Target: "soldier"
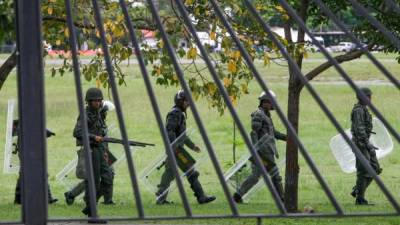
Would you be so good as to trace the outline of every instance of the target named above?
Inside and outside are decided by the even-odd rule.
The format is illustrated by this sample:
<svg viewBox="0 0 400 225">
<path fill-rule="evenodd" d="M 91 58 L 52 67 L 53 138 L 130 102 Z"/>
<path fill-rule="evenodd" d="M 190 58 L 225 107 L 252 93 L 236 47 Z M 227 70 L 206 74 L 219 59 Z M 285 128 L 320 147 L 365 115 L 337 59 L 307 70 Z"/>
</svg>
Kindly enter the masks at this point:
<svg viewBox="0 0 400 225">
<path fill-rule="evenodd" d="M 265 167 L 269 174 L 281 200 L 283 201 L 283 192 L 282 179 L 279 173 L 279 170 L 275 162 L 275 157 L 279 157 L 278 153 L 276 149 L 275 139 L 287 141 L 287 137 L 286 135 L 276 131 L 273 124 L 270 113 L 270 110 L 274 110 L 270 97 L 264 92 L 262 92 L 258 99 L 259 99 L 259 106 L 257 110 L 251 114 L 251 123 L 252 129 L 250 134 L 252 142 L 256 149 Z M 253 157 L 249 158 L 252 163 L 252 172 L 242 184 L 238 190 L 233 196 L 236 203 L 243 203 L 242 196 L 246 194 L 258 181 L 261 174 L 261 169 L 256 166 Z M 270 93 L 274 98 L 275 96 L 274 92 L 270 91 Z"/>
<path fill-rule="evenodd" d="M 21 162 L 21 157 L 19 149 L 19 130 L 18 128 L 19 124 L 19 120 L 17 119 L 13 121 L 13 125 L 12 136 L 18 136 L 17 139 L 17 143 L 14 144 L 15 149 L 13 152 L 14 154 L 18 154 L 18 157 Z M 17 204 L 21 204 L 21 178 L 22 172 L 20 168 L 19 174 L 16 185 L 15 192 L 15 196 L 14 203 Z M 53 198 L 52 194 L 51 193 L 50 186 L 48 183 L 48 203 L 51 204 L 55 203 L 59 200 L 57 198 Z M 55 135 L 56 134 L 49 130 L 47 130 L 46 134 L 47 138 Z"/>
<path fill-rule="evenodd" d="M 378 175 L 382 172 L 382 170 L 377 159 L 375 150 L 378 149 L 370 143 L 369 140 L 373 128 L 372 121 L 372 117 L 368 110 L 366 106 L 367 102 L 361 98 L 361 95 L 357 94 L 358 103 L 354 105 L 351 114 L 351 126 L 352 140 Z M 365 192 L 367 188 L 373 180 L 372 176 L 368 172 L 361 163 L 360 159 L 356 157 L 356 162 L 357 176 L 356 183 L 351 194 L 352 196 L 356 198 L 355 203 L 357 205 L 368 205 L 368 201 L 364 197 Z M 365 87 L 360 89 L 366 96 L 368 101 L 372 101 L 371 100 L 372 93 L 370 89 Z"/>
<path fill-rule="evenodd" d="M 103 105 L 103 95 L 100 89 L 96 88 L 91 88 L 86 91 L 85 101 L 87 102 L 86 113 L 87 117 L 88 133 L 91 153 L 96 194 L 96 203 L 102 193 L 105 189 L 111 189 L 113 173 L 107 162 L 105 155 L 107 147 L 106 143 L 103 142 L 103 137 L 105 137 L 107 132 L 106 118 L 108 107 Z M 76 138 L 77 146 L 83 146 L 83 131 L 80 117 L 78 117 L 76 125 L 73 132 L 73 136 Z M 87 177 L 85 179 L 85 193 L 84 200 L 87 206 L 81 211 L 86 215 L 91 216 L 89 198 L 89 190 Z M 105 221 L 97 221 L 100 222 L 107 222 Z M 86 172 L 85 177 L 88 176 Z"/>
<path fill-rule="evenodd" d="M 115 203 L 113 200 L 113 186 L 114 174 L 115 176 L 114 170 L 112 166 L 116 159 L 111 152 L 110 153 L 108 146 L 107 148 L 104 156 L 107 160 L 107 162 L 110 167 L 112 173 L 111 176 L 107 172 L 106 174 L 102 174 L 102 179 L 111 179 L 111 185 L 102 186 L 100 187 L 101 191 L 100 192 L 103 197 L 103 201 L 102 203 L 106 205 L 114 205 Z M 72 205 L 74 202 L 75 198 L 85 191 L 85 182 L 83 181 L 74 186 L 71 190 L 64 193 L 65 199 L 67 205 Z M 106 144 L 108 143 L 103 143 Z"/>
<path fill-rule="evenodd" d="M 217 199 L 213 196 L 207 196 L 204 192 L 202 186 L 199 181 L 198 178 L 200 174 L 194 167 L 195 161 L 182 145 L 177 145 L 173 150 L 178 165 L 181 170 L 186 173 L 191 188 L 199 204 L 203 204 L 211 202 Z M 167 114 L 166 123 L 166 129 L 168 133 L 169 140 L 171 143 L 186 130 L 186 110 L 190 105 L 185 92 L 181 90 L 175 95 L 174 102 L 175 104 L 171 111 Z M 167 201 L 168 189 L 174 178 L 171 161 L 167 159 L 165 166 L 165 170 L 162 176 L 161 181 L 158 187 L 156 204 L 170 204 L 171 202 Z M 185 137 L 184 144 L 195 152 L 200 152 L 200 148 L 191 141 L 189 137 Z"/>
</svg>

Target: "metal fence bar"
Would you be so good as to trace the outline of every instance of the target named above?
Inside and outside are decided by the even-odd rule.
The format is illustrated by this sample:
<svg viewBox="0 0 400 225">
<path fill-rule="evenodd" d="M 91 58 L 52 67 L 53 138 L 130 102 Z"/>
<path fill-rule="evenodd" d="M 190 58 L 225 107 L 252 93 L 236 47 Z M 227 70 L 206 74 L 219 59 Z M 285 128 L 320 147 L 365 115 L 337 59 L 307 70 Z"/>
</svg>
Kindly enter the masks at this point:
<svg viewBox="0 0 400 225">
<path fill-rule="evenodd" d="M 329 187 L 316 167 L 315 164 L 297 135 L 296 132 L 291 124 L 286 118 L 282 110 L 274 98 L 271 95 L 272 102 L 276 110 L 279 117 L 284 124 L 286 126 L 290 136 L 294 138 L 294 140 L 299 147 L 301 153 L 323 189 L 324 190 L 335 209 L 338 214 L 343 214 L 343 209 L 337 201 Z M 224 25 L 227 29 L 240 51 L 257 81 L 265 92 L 269 94 L 269 90 L 267 86 L 264 82 L 254 65 L 249 55 L 246 51 L 233 29 L 224 17 L 222 11 L 214 0 L 210 1 L 213 5 L 219 18 L 223 21 Z M 252 5 L 247 1 L 245 1 L 246 5 L 251 8 Z M 256 14 L 257 18 L 259 15 L 257 12 Z M 286 52 L 282 52 L 284 56 Z"/>
<path fill-rule="evenodd" d="M 125 125 L 120 101 L 116 83 L 115 82 L 115 77 L 112 66 L 110 54 L 106 40 L 105 36 L 105 32 L 101 15 L 99 7 L 97 0 L 92 0 L 95 16 L 97 27 L 100 33 L 100 37 L 107 71 L 109 76 L 109 84 L 111 87 L 112 96 L 116 107 L 116 111 L 120 129 L 120 131 L 126 156 L 129 171 L 132 185 L 133 191 L 135 197 L 138 214 L 139 218 L 143 218 L 145 216 L 139 189 L 138 182 L 134 166 L 130 149 Z"/>
<path fill-rule="evenodd" d="M 400 49 L 400 41 L 398 37 L 394 35 L 394 33 L 390 31 L 376 19 L 370 15 L 368 11 L 355 0 L 349 0 L 349 1 L 353 6 L 354 9 L 363 16 L 375 27 L 385 35 L 397 48 L 398 49 Z"/>
<path fill-rule="evenodd" d="M 126 5 L 125 0 L 119 0 L 120 4 L 126 21 L 132 43 L 134 47 L 135 54 L 136 54 L 145 84 L 150 100 L 160 131 L 169 160 L 172 165 L 172 168 L 183 204 L 184 206 L 185 212 L 188 217 L 192 216 L 192 212 L 185 192 L 181 178 L 179 174 L 176 160 L 165 126 L 164 126 L 162 117 L 156 99 L 146 67 L 136 36 L 135 32 L 133 28 L 133 24 L 129 15 Z"/>
<path fill-rule="evenodd" d="M 366 55 L 385 76 L 399 89 L 400 89 L 400 82 L 371 54 L 368 49 L 364 48 L 361 43 L 356 37 L 355 35 L 348 30 L 345 26 L 332 12 L 321 0 L 313 0 L 320 8 L 341 30 L 345 32 L 345 33 Z"/>
<path fill-rule="evenodd" d="M 400 212 L 399 206 L 397 202 L 393 197 L 362 154 L 356 145 L 348 138 L 343 129 L 337 121 L 333 115 L 322 101 L 319 96 L 302 74 L 301 71 L 290 56 L 286 52 L 283 45 L 274 37 L 269 27 L 261 18 L 257 12 L 258 21 L 262 24 L 264 30 L 268 33 L 271 38 L 277 45 L 280 50 L 284 56 L 294 68 L 300 80 L 302 81 L 313 97 L 315 99 L 329 119 L 345 140 L 351 147 L 355 152 L 357 158 L 359 158 L 362 164 L 374 178 L 397 212 Z M 321 50 L 327 58 L 335 64 L 338 64 L 321 45 L 321 44 L 316 41 L 314 37 L 305 26 L 301 19 L 295 14 L 293 10 L 286 1 L 279 0 L 282 6 L 289 12 L 291 16 L 295 18 L 300 27 L 305 30 L 307 34 L 311 37 L 313 41 Z M 367 99 L 363 92 L 361 92 L 357 86 L 353 87 L 360 93 L 364 95 L 360 96 L 364 99 Z M 352 82 L 345 72 L 343 72 L 344 77 L 349 78 L 351 82 Z M 246 4 L 251 5 L 251 4 L 246 0 Z"/>
<path fill-rule="evenodd" d="M 42 35 L 41 28 L 41 1 L 37 0 L 26 1 L 21 0 L 17 1 L 17 26 L 18 70 L 18 88 L 20 131 L 19 136 L 19 140 L 21 159 L 21 168 L 22 220 L 24 224 L 33 225 L 46 224 L 48 214 L 47 209 L 47 195 L 48 191 L 47 182 L 46 131 L 46 124 L 44 94 L 45 90 L 44 83 Z"/>
<path fill-rule="evenodd" d="M 263 173 L 263 177 L 269 189 L 272 193 L 272 195 L 278 208 L 282 214 L 286 213 L 284 206 L 277 193 L 274 186 L 271 181 L 268 175 L 267 171 L 263 165 L 261 160 L 250 140 L 243 125 L 240 120 L 231 102 L 229 97 L 214 68 L 209 58 L 208 54 L 202 44 L 196 32 L 196 30 L 191 22 L 187 11 L 181 0 L 176 1 L 180 12 L 183 17 L 184 21 L 189 29 L 192 36 L 195 40 L 196 44 L 200 50 L 204 60 L 206 63 L 211 75 L 219 90 L 236 124 L 252 155 L 256 160 L 257 165 Z"/>
<path fill-rule="evenodd" d="M 85 155 L 85 166 L 87 173 L 88 178 L 87 179 L 89 190 L 89 203 L 92 217 L 97 219 L 98 215 L 97 213 L 96 194 L 94 177 L 92 157 L 90 152 L 90 148 L 88 132 L 88 128 L 86 111 L 84 105 L 83 94 L 82 89 L 81 76 L 79 66 L 78 54 L 77 49 L 76 32 L 73 21 L 73 18 L 70 0 L 65 0 L 65 6 L 66 14 L 68 29 L 70 32 L 69 39 L 72 55 L 74 75 L 76 96 L 78 105 L 79 115 L 82 124 L 81 125 L 83 129 L 83 144 Z"/>
</svg>

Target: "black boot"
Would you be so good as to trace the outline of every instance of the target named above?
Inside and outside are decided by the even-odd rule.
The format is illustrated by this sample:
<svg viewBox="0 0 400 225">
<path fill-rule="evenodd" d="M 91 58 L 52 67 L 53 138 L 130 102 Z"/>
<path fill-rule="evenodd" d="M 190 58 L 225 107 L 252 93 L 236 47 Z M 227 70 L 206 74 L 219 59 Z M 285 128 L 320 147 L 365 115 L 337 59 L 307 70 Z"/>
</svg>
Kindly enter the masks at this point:
<svg viewBox="0 0 400 225">
<path fill-rule="evenodd" d="M 234 193 L 233 198 L 235 202 L 240 204 L 244 202 L 243 201 L 242 197 L 239 193 L 235 192 L 237 193 Z"/>
<path fill-rule="evenodd" d="M 156 199 L 156 204 L 159 205 L 169 204 L 173 204 L 173 202 L 172 201 L 168 201 L 167 198 L 168 194 L 168 190 L 165 190 L 159 189 L 156 194 L 157 198 Z"/>
<path fill-rule="evenodd" d="M 199 204 L 205 204 L 213 201 L 217 198 L 214 196 L 209 196 L 205 195 L 202 187 L 197 177 L 194 179 L 189 179 L 191 186 L 190 186 L 194 193 L 194 194 L 196 197 Z"/>
<path fill-rule="evenodd" d="M 355 205 L 369 205 L 368 201 L 363 197 L 359 196 L 357 198 L 356 196 Z"/>
<path fill-rule="evenodd" d="M 57 198 L 53 198 L 50 188 L 49 186 L 48 191 L 48 203 L 51 204 L 55 203 L 59 200 Z"/>
<path fill-rule="evenodd" d="M 66 205 L 72 205 L 74 202 L 75 197 L 73 196 L 71 192 L 67 191 L 69 192 L 65 192 L 64 194 L 66 203 L 68 204 Z"/>
<path fill-rule="evenodd" d="M 103 192 L 103 196 L 104 200 L 103 204 L 108 205 L 115 205 L 115 202 L 113 202 L 113 185 L 111 185 L 106 188 L 108 189 L 104 189 Z"/>
</svg>

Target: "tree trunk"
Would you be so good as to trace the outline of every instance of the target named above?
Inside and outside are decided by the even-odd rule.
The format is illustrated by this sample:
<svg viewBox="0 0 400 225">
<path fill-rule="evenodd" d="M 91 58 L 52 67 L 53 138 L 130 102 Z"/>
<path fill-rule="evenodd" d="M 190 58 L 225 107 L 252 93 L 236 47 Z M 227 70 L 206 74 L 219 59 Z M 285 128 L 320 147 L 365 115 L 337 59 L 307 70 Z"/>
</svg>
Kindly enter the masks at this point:
<svg viewBox="0 0 400 225">
<path fill-rule="evenodd" d="M 17 63 L 16 51 L 14 51 L 1 66 L 0 69 L 0 90 L 1 90 L 3 85 L 8 77 L 8 76 L 12 70 L 12 69 L 16 67 Z"/>
<path fill-rule="evenodd" d="M 296 143 L 294 138 L 288 132 L 288 139 L 286 149 L 286 163 L 285 186 L 285 206 L 288 212 L 297 212 L 298 208 L 298 184 L 299 176 L 298 153 L 298 147 Z M 300 93 L 298 87 L 297 82 L 290 82 L 288 90 L 288 112 L 287 116 L 289 121 L 292 125 L 296 133 L 298 133 L 299 117 L 299 113 Z"/>
</svg>

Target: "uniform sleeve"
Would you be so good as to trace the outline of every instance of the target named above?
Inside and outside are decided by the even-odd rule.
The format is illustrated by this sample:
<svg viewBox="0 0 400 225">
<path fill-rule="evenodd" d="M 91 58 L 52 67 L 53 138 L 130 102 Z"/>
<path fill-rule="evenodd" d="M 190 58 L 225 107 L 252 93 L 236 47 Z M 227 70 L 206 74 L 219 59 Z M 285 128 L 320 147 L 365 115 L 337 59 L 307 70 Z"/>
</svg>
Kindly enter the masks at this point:
<svg viewBox="0 0 400 225">
<path fill-rule="evenodd" d="M 367 127 L 365 125 L 365 115 L 362 109 L 360 108 L 354 110 L 352 120 L 352 126 L 354 131 L 354 135 L 357 140 L 363 143 L 368 143 L 369 139 L 368 141 Z"/>
<path fill-rule="evenodd" d="M 79 116 L 77 120 L 76 124 L 73 131 L 73 137 L 77 138 L 75 139 L 82 140 L 83 138 L 83 128 L 81 122 L 81 117 Z M 89 133 L 89 140 L 93 141 L 94 139 L 95 141 L 95 135 Z M 89 125 L 91 121 L 90 120 L 91 119 L 87 118 L 88 122 L 88 126 Z"/>
<path fill-rule="evenodd" d="M 195 145 L 192 141 L 188 136 L 186 136 L 184 142 L 184 144 L 188 147 L 193 150 L 195 146 Z"/>
<path fill-rule="evenodd" d="M 166 128 L 170 143 L 172 143 L 176 138 L 176 134 L 175 132 L 179 124 L 179 115 L 178 115 L 175 113 L 170 113 L 167 115 L 166 124 Z"/>
<path fill-rule="evenodd" d="M 286 141 L 287 141 L 287 135 L 283 133 L 276 131 L 274 131 L 274 137 L 279 140 Z"/>
<path fill-rule="evenodd" d="M 259 115 L 256 114 L 252 116 L 251 124 L 252 130 L 250 134 L 253 144 L 256 144 L 260 138 L 261 137 L 258 137 L 259 130 L 262 128 L 262 117 Z"/>
</svg>

